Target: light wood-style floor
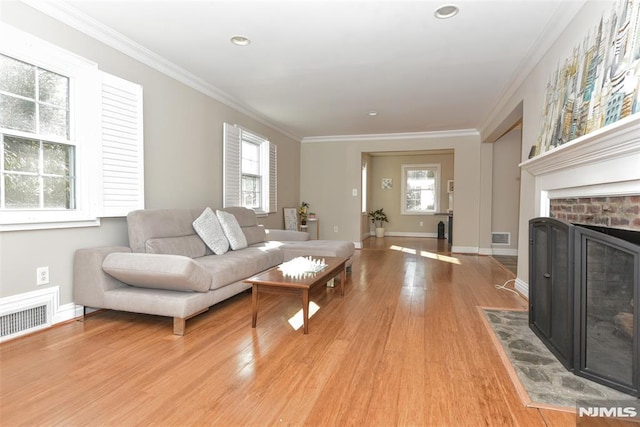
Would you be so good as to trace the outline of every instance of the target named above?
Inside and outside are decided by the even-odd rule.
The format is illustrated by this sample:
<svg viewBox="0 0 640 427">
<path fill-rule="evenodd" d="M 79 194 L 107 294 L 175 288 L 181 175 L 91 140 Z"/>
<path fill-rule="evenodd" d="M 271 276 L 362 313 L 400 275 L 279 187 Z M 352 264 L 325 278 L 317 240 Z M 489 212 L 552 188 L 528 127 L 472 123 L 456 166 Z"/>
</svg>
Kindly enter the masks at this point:
<svg viewBox="0 0 640 427">
<path fill-rule="evenodd" d="M 105 311 L 89 317 L 84 323 L 75 321 L 0 345 L 0 424 L 4 427 L 19 425 L 110 426 L 157 425 L 177 426 L 200 425 L 239 426 L 286 425 L 337 426 L 575 426 L 575 414 L 523 407 L 485 327 L 481 323 L 476 306 L 525 308 L 526 300 L 493 286 L 514 277 L 490 257 L 450 254 L 442 239 L 370 238 L 355 255 L 352 274 L 348 276 L 344 298 L 335 289 L 320 287 L 310 297 L 321 309 L 311 318 L 308 336 L 292 328 L 287 321 L 301 308 L 298 299 L 261 294 L 257 328 L 251 329 L 251 294 L 242 294 L 187 322 L 187 333 L 184 337 L 172 336 L 172 322 L 169 318 Z"/>
</svg>

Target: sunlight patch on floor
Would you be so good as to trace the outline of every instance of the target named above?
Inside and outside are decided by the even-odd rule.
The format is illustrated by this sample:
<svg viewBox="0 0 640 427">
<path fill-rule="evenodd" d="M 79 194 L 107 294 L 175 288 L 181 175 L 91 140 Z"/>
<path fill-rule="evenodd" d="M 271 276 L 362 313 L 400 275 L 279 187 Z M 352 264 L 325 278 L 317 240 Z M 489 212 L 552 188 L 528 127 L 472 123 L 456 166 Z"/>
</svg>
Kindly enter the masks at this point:
<svg viewBox="0 0 640 427">
<path fill-rule="evenodd" d="M 460 260 L 457 258 L 439 254 L 426 251 L 421 251 L 418 255 L 418 251 L 414 249 L 398 246 L 393 244 L 389 249 L 402 252 L 421 256 L 427 258 L 459 265 L 461 264 Z"/>
<path fill-rule="evenodd" d="M 301 308 L 297 313 L 292 316 L 288 321 L 291 326 L 296 330 L 300 329 L 304 324 L 303 314 L 303 310 Z M 310 301 L 309 306 L 309 319 L 321 308 L 314 302 Z"/>
</svg>

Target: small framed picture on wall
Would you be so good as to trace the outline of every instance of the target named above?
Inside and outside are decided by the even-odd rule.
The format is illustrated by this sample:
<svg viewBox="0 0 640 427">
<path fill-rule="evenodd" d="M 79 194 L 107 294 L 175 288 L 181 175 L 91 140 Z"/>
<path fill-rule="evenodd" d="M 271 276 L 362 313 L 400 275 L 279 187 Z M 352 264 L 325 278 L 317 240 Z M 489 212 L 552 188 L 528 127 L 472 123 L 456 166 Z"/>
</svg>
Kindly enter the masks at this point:
<svg viewBox="0 0 640 427">
<path fill-rule="evenodd" d="M 393 184 L 392 179 L 393 178 L 382 178 L 381 184 L 381 188 L 384 189 L 392 189 Z"/>
</svg>

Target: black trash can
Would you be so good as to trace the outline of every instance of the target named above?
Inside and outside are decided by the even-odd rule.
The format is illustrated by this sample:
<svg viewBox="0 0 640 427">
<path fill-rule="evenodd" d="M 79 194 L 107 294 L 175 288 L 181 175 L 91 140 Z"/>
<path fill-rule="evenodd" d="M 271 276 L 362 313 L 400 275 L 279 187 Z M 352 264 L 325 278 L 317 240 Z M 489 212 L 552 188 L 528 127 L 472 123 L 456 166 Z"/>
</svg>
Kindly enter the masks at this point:
<svg viewBox="0 0 640 427">
<path fill-rule="evenodd" d="M 441 221 L 440 221 L 437 226 L 437 233 L 438 239 L 445 239 L 445 224 Z"/>
</svg>

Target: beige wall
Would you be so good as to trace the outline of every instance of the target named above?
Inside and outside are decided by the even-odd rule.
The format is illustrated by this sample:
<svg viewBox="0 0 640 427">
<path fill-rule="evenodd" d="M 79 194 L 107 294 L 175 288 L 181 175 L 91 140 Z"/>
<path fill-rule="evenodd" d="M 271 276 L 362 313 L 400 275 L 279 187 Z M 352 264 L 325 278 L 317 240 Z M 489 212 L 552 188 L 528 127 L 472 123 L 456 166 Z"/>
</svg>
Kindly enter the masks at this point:
<svg viewBox="0 0 640 427">
<path fill-rule="evenodd" d="M 492 211 L 491 228 L 492 232 L 507 232 L 511 234 L 511 245 L 492 245 L 493 253 L 507 255 L 517 255 L 520 191 L 520 170 L 519 166 L 521 155 L 521 128 L 516 128 L 501 138 L 493 144 L 492 179 L 493 186 L 492 197 Z"/>
<path fill-rule="evenodd" d="M 611 9 L 612 1 L 587 1 L 571 22 L 567 22 L 567 26 L 549 50 L 542 57 L 535 67 L 510 96 L 502 100 L 500 108 L 492 113 L 490 119 L 482 127 L 481 140 L 491 140 L 495 134 L 505 133 L 501 130 L 510 127 L 522 116 L 522 136 L 521 161 L 525 161 L 531 147 L 537 143 L 539 133 L 547 82 L 550 76 L 565 59 L 572 56 L 574 47 L 583 41 L 586 34 L 596 26 L 604 13 Z M 534 208 L 535 198 L 533 177 L 524 170 L 521 175 L 520 190 L 520 210 L 518 228 L 519 235 L 518 254 L 518 279 L 521 289 L 526 289 L 528 282 L 528 238 L 528 220 L 537 216 Z"/>
<path fill-rule="evenodd" d="M 439 221 L 447 222 L 447 218 L 443 216 L 425 215 L 401 215 L 402 193 L 402 175 L 401 168 L 403 164 L 440 164 L 440 176 L 441 182 L 439 194 L 439 212 L 446 212 L 448 208 L 447 180 L 453 180 L 454 172 L 454 153 L 444 154 L 431 154 L 427 155 L 407 153 L 402 155 L 382 156 L 372 156 L 370 173 L 372 180 L 369 193 L 371 197 L 368 211 L 384 208 L 390 221 L 385 227 L 387 235 L 413 235 L 427 237 L 437 237 L 437 225 Z M 391 189 L 381 189 L 381 178 L 392 178 L 393 185 Z"/>
<path fill-rule="evenodd" d="M 479 222 L 480 164 L 478 160 L 480 153 L 480 139 L 478 133 L 462 131 L 460 132 L 439 132 L 412 135 L 344 138 L 336 137 L 310 142 L 303 142 L 301 152 L 301 197 L 310 202 L 321 221 L 321 233 L 324 238 L 349 240 L 357 243 L 361 241 L 360 173 L 362 153 L 450 149 L 454 150 L 454 175 L 455 176 L 453 251 L 478 253 L 480 232 L 488 234 L 489 230 L 480 230 Z M 354 188 L 357 196 L 353 195 Z"/>
<path fill-rule="evenodd" d="M 278 145 L 278 202 L 279 212 L 261 220 L 265 225 L 275 228 L 283 228 L 282 207 L 299 205 L 299 169 L 300 143 L 216 101 L 165 75 L 18 2 L 2 2 L 2 21 L 97 63 L 100 69 L 142 85 L 144 89 L 145 179 L 145 201 L 148 208 L 202 207 L 209 206 L 216 208 L 222 206 L 222 122 L 237 123 L 265 136 Z M 60 304 L 72 303 L 72 256 L 77 248 L 127 243 L 126 224 L 124 218 L 116 219 L 104 219 L 100 227 L 0 233 L 0 298 L 36 290 L 36 267 L 49 265 L 51 285 L 60 285 Z"/>
</svg>

